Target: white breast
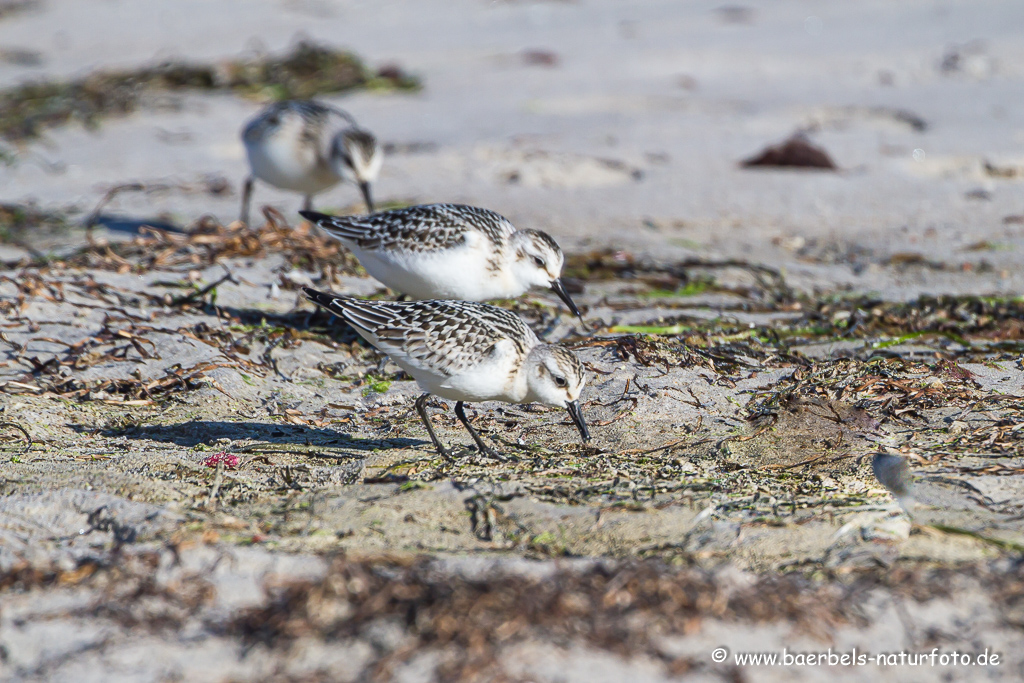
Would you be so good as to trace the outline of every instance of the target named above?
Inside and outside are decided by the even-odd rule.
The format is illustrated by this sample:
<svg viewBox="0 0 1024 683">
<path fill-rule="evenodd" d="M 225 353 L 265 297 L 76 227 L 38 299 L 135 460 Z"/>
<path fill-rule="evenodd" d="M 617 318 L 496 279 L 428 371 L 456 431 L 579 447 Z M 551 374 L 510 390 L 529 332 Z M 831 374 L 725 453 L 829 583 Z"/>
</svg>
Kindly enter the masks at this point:
<svg viewBox="0 0 1024 683">
<path fill-rule="evenodd" d="M 472 402 L 493 400 L 514 403 L 523 402 L 527 392 L 525 380 L 519 377 L 522 359 L 512 341 L 506 339 L 496 343 L 494 352 L 483 358 L 481 363 L 452 375 L 445 375 L 423 365 L 400 350 L 388 350 L 391 359 L 413 377 L 424 391 L 451 400 Z"/>
<path fill-rule="evenodd" d="M 263 181 L 280 188 L 312 195 L 323 191 L 338 183 L 341 179 L 328 164 L 321 164 L 315 149 L 299 143 L 296 138 L 283 132 L 255 143 L 246 143 L 246 149 L 250 165 L 254 176 Z"/>
<path fill-rule="evenodd" d="M 472 301 L 485 301 L 500 298 L 515 298 L 529 289 L 517 282 L 507 266 L 495 271 L 490 269 L 491 249 L 483 236 L 473 234 L 465 245 L 456 248 L 425 252 L 406 250 L 364 250 L 355 245 L 347 244 L 370 274 L 392 289 L 418 299 L 454 299 Z"/>
</svg>

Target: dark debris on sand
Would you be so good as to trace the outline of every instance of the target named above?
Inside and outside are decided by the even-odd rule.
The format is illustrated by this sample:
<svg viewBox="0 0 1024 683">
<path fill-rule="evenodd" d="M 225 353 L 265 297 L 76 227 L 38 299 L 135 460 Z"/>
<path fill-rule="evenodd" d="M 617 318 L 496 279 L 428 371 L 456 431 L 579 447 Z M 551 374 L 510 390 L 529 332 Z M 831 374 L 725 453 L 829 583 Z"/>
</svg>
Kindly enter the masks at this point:
<svg viewBox="0 0 1024 683">
<path fill-rule="evenodd" d="M 313 642 L 334 649 L 369 643 L 365 655 L 349 663 L 351 680 L 386 681 L 410 666 L 432 680 L 489 681 L 521 680 L 509 670 L 508 654 L 521 644 L 537 643 L 614 654 L 629 662 L 641 658 L 656 663 L 666 677 L 717 672 L 706 656 L 681 655 L 670 643 L 696 638 L 708 623 L 724 625 L 737 632 L 765 634 L 782 624 L 781 637 L 806 639 L 825 650 L 841 629 L 870 629 L 880 615 L 873 602 L 899 603 L 904 613 L 919 607 L 941 612 L 959 594 L 992 603 L 994 628 L 1019 630 L 1024 609 L 1024 576 L 1019 562 L 977 563 L 950 568 L 914 562 L 897 568 L 864 568 L 857 571 L 745 575 L 669 565 L 658 561 L 581 561 L 545 570 L 522 566 L 503 569 L 495 563 L 468 572 L 455 562 L 404 554 L 326 557 L 326 569 L 314 578 L 298 579 L 272 574 L 262 580 L 262 594 L 226 610 L 217 593 L 233 570 L 221 571 L 219 582 L 187 559 L 198 553 L 196 543 L 177 541 L 159 550 L 122 550 L 93 556 L 62 566 L 22 562 L 0 573 L 0 593 L 8 598 L 44 589 L 75 592 L 74 608 L 47 610 L 48 621 L 104 628 L 105 640 L 95 648 L 112 656 L 142 633 L 174 641 L 187 628 L 189 647 L 215 648 L 221 638 L 242 663 L 258 651 L 275 653 L 278 664 L 317 657 Z M 271 670 L 260 680 L 332 681 L 332 659 L 322 658 L 318 667 L 302 676 Z M 926 648 L 949 646 L 951 633 L 929 633 Z"/>
<path fill-rule="evenodd" d="M 289 54 L 230 60 L 217 64 L 197 64 L 185 62 L 169 62 L 131 71 L 100 71 L 73 81 L 44 81 L 26 84 L 0 92 L 0 137 L 16 143 L 34 138 L 45 130 L 75 120 L 94 127 L 102 117 L 124 115 L 135 110 L 159 92 L 225 91 L 263 99 L 302 99 L 360 88 L 414 90 L 420 87 L 419 80 L 391 63 L 375 73 L 354 54 L 307 42 L 299 42 Z"/>
<path fill-rule="evenodd" d="M 837 166 L 826 151 L 810 143 L 803 135 L 798 134 L 778 145 L 770 146 L 755 156 L 741 162 L 742 168 L 771 167 L 782 167 L 830 170 L 836 170 Z"/>
</svg>

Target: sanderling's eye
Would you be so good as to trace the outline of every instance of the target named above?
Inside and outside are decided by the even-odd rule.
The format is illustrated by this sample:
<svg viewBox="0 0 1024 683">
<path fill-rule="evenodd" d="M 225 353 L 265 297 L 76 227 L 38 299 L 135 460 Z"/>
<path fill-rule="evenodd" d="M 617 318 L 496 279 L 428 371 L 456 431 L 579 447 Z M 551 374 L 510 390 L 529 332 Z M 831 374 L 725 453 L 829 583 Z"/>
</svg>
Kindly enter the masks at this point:
<svg viewBox="0 0 1024 683">
<path fill-rule="evenodd" d="M 534 255 L 533 259 L 536 266 L 540 268 L 545 268 L 546 266 L 545 262 L 542 258 L 535 256 Z"/>
<path fill-rule="evenodd" d="M 267 122 L 270 125 L 274 126 L 279 125 L 280 121 L 279 117 L 275 115 L 275 116 L 268 117 Z"/>
<path fill-rule="evenodd" d="M 557 387 L 563 388 L 567 386 L 567 380 L 563 377 L 555 377 L 554 380 Z"/>
</svg>

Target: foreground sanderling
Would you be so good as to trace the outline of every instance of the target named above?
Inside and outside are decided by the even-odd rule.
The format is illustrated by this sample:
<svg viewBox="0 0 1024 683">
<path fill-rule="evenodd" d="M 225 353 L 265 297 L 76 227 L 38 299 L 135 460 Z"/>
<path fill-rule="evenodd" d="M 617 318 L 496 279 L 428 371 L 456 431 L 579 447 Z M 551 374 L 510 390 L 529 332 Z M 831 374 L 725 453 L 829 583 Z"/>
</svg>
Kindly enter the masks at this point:
<svg viewBox="0 0 1024 683">
<path fill-rule="evenodd" d="M 258 179 L 280 188 L 303 193 L 305 209 L 311 208 L 312 197 L 332 187 L 344 179 L 354 182 L 361 188 L 369 212 L 373 211 L 370 185 L 377 178 L 382 162 L 381 149 L 373 135 L 357 126 L 353 118 L 342 110 L 312 101 L 282 101 L 270 105 L 245 125 L 242 135 L 251 171 L 245 182 L 240 220 L 247 223 L 254 180 Z"/>
<path fill-rule="evenodd" d="M 550 286 L 576 316 L 582 315 L 560 280 L 564 257 L 557 243 L 544 232 L 528 229 L 518 230 L 505 218 L 490 210 L 458 204 L 429 204 L 382 212 L 366 216 L 332 216 L 304 210 L 301 215 L 338 239 L 352 251 L 370 274 L 394 291 L 419 299 L 453 299 L 475 301 L 517 297 L 533 286 Z"/>
<path fill-rule="evenodd" d="M 581 363 L 572 351 L 558 345 L 541 343 L 529 327 L 515 314 L 500 308 L 475 302 L 427 300 L 404 302 L 367 301 L 322 292 L 304 286 L 303 291 L 308 299 L 347 321 L 364 338 L 384 353 L 416 380 L 425 393 L 416 400 L 415 406 L 438 453 L 447 459 L 452 456 L 436 436 L 426 410 L 426 401 L 431 394 L 456 401 L 455 412 L 474 440 L 481 453 L 496 458 L 502 457 L 487 445 L 469 423 L 463 408 L 464 402 L 495 400 L 511 403 L 537 403 L 566 408 L 585 442 L 591 439 L 577 399 L 586 381 Z"/>
</svg>

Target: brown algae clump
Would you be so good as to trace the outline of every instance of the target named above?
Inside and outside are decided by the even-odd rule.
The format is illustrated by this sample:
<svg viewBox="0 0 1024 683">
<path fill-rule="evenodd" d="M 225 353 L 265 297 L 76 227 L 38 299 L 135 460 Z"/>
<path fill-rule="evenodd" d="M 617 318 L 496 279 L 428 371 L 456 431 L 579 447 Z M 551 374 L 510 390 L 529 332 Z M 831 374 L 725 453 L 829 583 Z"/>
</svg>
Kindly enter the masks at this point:
<svg viewBox="0 0 1024 683">
<path fill-rule="evenodd" d="M 219 65 L 170 62 L 130 71 L 99 71 L 73 81 L 29 83 L 0 92 L 0 137 L 16 142 L 35 138 L 45 129 L 77 120 L 93 127 L 102 116 L 125 115 L 137 109 L 146 96 L 168 91 L 227 91 L 268 100 L 312 97 L 317 94 L 336 93 L 359 88 L 414 90 L 420 88 L 420 81 L 392 64 L 373 72 L 356 55 L 301 41 L 288 55 L 229 61 Z"/>
</svg>

